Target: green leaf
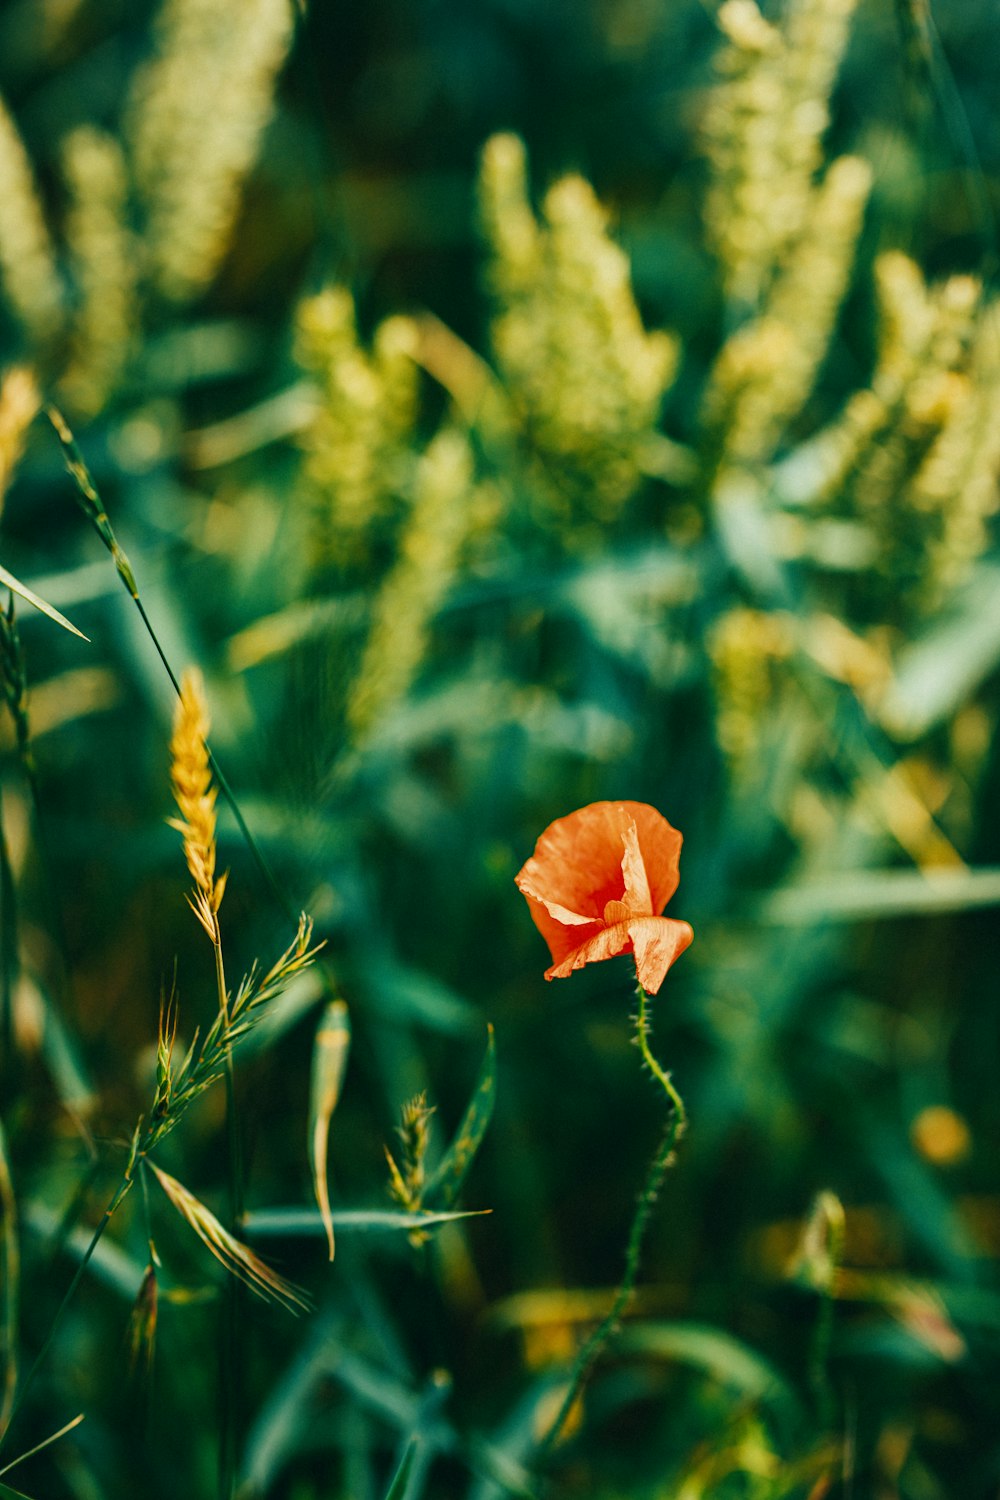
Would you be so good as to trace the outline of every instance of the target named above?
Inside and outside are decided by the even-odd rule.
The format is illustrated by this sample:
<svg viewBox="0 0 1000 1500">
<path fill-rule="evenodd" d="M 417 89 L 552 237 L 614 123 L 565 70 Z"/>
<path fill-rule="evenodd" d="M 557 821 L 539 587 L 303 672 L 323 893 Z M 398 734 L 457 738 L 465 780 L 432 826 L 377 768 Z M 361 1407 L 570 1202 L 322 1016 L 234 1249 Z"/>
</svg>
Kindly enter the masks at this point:
<svg viewBox="0 0 1000 1500">
<path fill-rule="evenodd" d="M 89 639 L 64 616 L 6 570 L 0 565 L 0 583 L 8 588 L 64 629 L 89 643 Z"/>
<path fill-rule="evenodd" d="M 855 872 L 789 886 L 774 892 L 764 903 L 760 914 L 768 923 L 796 925 L 825 921 L 846 922 L 910 914 L 923 914 L 1000 906 L 1000 867 L 946 868 L 924 871 L 890 869 Z"/>
<path fill-rule="evenodd" d="M 446 1208 L 455 1202 L 490 1122 L 494 1105 L 496 1076 L 493 1026 L 489 1024 L 487 1050 L 477 1083 L 465 1115 L 455 1136 L 438 1167 L 429 1177 L 426 1185 L 424 1197 L 429 1206 L 439 1205 Z"/>
<path fill-rule="evenodd" d="M 427 1228 L 445 1222 L 488 1214 L 491 1210 L 479 1210 L 444 1212 L 410 1212 L 389 1209 L 385 1210 L 335 1210 L 331 1215 L 333 1226 L 340 1232 L 363 1231 L 408 1231 Z M 323 1216 L 318 1210 L 298 1208 L 272 1208 L 248 1213 L 242 1221 L 242 1229 L 249 1236 L 267 1237 L 287 1235 L 326 1235 Z"/>
<path fill-rule="evenodd" d="M 481 1023 L 473 1006 L 436 979 L 420 970 L 394 961 L 372 966 L 358 976 L 358 984 L 362 989 L 366 1004 L 377 1014 L 415 1024 L 443 1034 L 460 1035 L 471 1031 Z"/>
<path fill-rule="evenodd" d="M 690 1365 L 737 1392 L 742 1398 L 754 1401 L 767 1401 L 794 1407 L 795 1399 L 781 1375 L 762 1357 L 732 1336 L 712 1327 L 695 1323 L 675 1322 L 661 1323 L 646 1322 L 625 1327 L 616 1344 L 620 1353 L 644 1354 Z"/>
<path fill-rule="evenodd" d="M 900 654 L 895 674 L 880 704 L 879 717 L 888 731 L 901 740 L 915 740 L 956 711 L 1000 663 L 1000 568 L 984 565 L 978 567 L 962 590 L 953 613 L 946 615 Z"/>
<path fill-rule="evenodd" d="M 252 1419 L 244 1444 L 239 1492 L 249 1498 L 268 1494 L 280 1470 L 296 1451 L 310 1419 L 316 1388 L 327 1378 L 339 1359 L 345 1341 L 340 1315 L 328 1306 L 316 1315 L 307 1334 L 292 1360 L 277 1373 L 268 1393 Z"/>
<path fill-rule="evenodd" d="M 134 1302 L 141 1286 L 145 1270 L 145 1263 L 129 1254 L 106 1235 L 92 1251 L 88 1263 L 88 1274 L 130 1303 Z M 22 1205 L 22 1221 L 26 1228 L 50 1243 L 60 1233 L 61 1217 L 43 1204 L 27 1202 Z M 61 1243 L 60 1248 L 73 1260 L 79 1262 L 87 1252 L 92 1240 L 92 1230 L 80 1224 Z"/>
<path fill-rule="evenodd" d="M 415 1437 L 410 1443 L 407 1449 L 385 1496 L 385 1500 L 402 1500 L 409 1487 L 409 1481 L 413 1472 L 419 1447 L 419 1440 Z"/>
</svg>

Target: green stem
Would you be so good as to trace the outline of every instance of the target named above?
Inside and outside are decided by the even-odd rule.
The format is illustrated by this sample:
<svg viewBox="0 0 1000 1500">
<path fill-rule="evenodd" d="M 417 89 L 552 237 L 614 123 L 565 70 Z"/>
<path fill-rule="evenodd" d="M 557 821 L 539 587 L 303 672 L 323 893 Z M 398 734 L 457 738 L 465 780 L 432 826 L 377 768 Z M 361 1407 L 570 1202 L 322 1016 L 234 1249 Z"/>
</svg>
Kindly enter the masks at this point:
<svg viewBox="0 0 1000 1500">
<path fill-rule="evenodd" d="M 123 584 L 136 607 L 148 635 L 176 693 L 180 697 L 180 685 L 157 636 L 143 604 L 131 564 L 118 542 L 106 511 L 82 452 L 65 419 L 56 407 L 50 403 L 46 407 L 46 413 L 62 446 L 68 472 L 74 481 L 79 504 L 110 553 Z M 210 765 L 219 787 L 227 802 L 262 877 L 280 908 L 292 922 L 297 916 L 259 848 L 244 818 L 233 793 L 212 752 L 208 749 Z"/>
<path fill-rule="evenodd" d="M 219 1499 L 228 1500 L 235 1494 L 240 1425 L 242 1344 L 241 1288 L 237 1278 L 227 1278 L 223 1306 L 223 1337 L 220 1343 L 219 1390 Z M 226 1114 L 229 1190 L 229 1230 L 234 1230 L 243 1217 L 243 1165 L 232 1046 L 227 1044 L 225 1051 Z M 219 1007 L 228 1028 L 230 1016 L 220 930 L 216 914 L 216 935 L 214 946 Z"/>
<path fill-rule="evenodd" d="M 44 1360 L 98 1245 L 113 1216 L 133 1185 L 137 1154 L 134 1145 L 125 1172 L 114 1194 L 97 1225 L 68 1288 L 61 1301 L 42 1345 L 21 1385 L 12 1404 L 6 1426 L 0 1434 L 0 1447 L 3 1443 Z"/>
<path fill-rule="evenodd" d="M 18 1376 L 18 1314 L 20 1283 L 20 1265 L 16 1202 L 6 1147 L 5 1131 L 0 1120 L 0 1265 L 3 1271 L 2 1308 L 0 1315 L 0 1356 L 3 1364 L 2 1389 L 0 1396 L 0 1434 L 7 1429 L 13 1410 Z"/>
<path fill-rule="evenodd" d="M 829 1370 L 829 1361 L 833 1332 L 837 1276 L 844 1257 L 846 1226 L 842 1205 L 833 1193 L 823 1192 L 815 1204 L 812 1217 L 814 1222 L 820 1219 L 825 1226 L 827 1245 L 826 1265 L 823 1278 L 815 1284 L 819 1299 L 816 1323 L 810 1348 L 809 1374 L 820 1422 L 825 1429 L 832 1426 L 835 1414 L 835 1398 Z"/>
<path fill-rule="evenodd" d="M 666 1094 L 670 1111 L 662 1139 L 650 1163 L 631 1226 L 626 1253 L 625 1272 L 609 1312 L 583 1345 L 571 1370 L 569 1385 L 556 1417 L 541 1443 L 539 1457 L 543 1463 L 554 1447 L 578 1396 L 593 1367 L 609 1341 L 617 1331 L 622 1316 L 632 1298 L 639 1272 L 642 1248 L 649 1221 L 667 1172 L 673 1162 L 675 1148 L 687 1129 L 687 1113 L 682 1098 L 650 1049 L 648 998 L 642 986 L 637 984 L 639 1008 L 636 1018 L 636 1040 L 646 1064 Z"/>
</svg>

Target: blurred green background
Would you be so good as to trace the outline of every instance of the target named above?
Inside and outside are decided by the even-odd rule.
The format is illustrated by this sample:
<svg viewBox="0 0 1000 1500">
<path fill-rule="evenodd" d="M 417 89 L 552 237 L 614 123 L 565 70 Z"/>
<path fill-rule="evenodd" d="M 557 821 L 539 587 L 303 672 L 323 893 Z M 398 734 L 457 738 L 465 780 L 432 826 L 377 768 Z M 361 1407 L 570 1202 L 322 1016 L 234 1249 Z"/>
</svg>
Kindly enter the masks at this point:
<svg viewBox="0 0 1000 1500">
<path fill-rule="evenodd" d="M 87 515 L 50 422 L 20 420 L 9 371 L 26 367 L 72 427 L 170 666 L 204 669 L 215 752 L 275 881 L 267 882 L 221 799 L 219 867 L 232 870 L 222 917 L 231 979 L 283 950 L 304 907 L 328 947 L 236 1058 L 250 1211 L 314 1205 L 307 1143 L 310 1067 L 325 996 L 348 1002 L 354 1041 L 329 1144 L 334 1208 L 391 1208 L 384 1157 L 406 1100 L 428 1091 L 434 1161 L 460 1124 L 494 1024 L 498 1100 L 461 1203 L 490 1211 L 411 1246 L 404 1233 L 340 1232 L 332 1267 L 321 1232 L 259 1236 L 254 1248 L 310 1291 L 316 1310 L 298 1319 L 245 1297 L 238 1494 L 380 1500 L 415 1433 L 417 1456 L 396 1494 L 488 1500 L 509 1493 L 659 1500 L 993 1496 L 1000 1485 L 1000 1252 L 998 1022 L 1000 568 L 993 529 L 1000 450 L 1000 318 L 993 303 L 999 158 L 997 12 L 986 0 L 791 0 L 785 8 L 677 0 L 382 0 L 366 7 L 227 0 L 7 0 L 0 11 L 0 442 L 4 566 L 90 637 L 85 644 L 22 603 L 4 635 L 3 929 L 4 1367 L 30 1368 L 153 1093 L 157 1011 L 175 970 L 184 1040 L 214 1015 L 213 959 L 183 897 L 188 885 L 169 796 L 172 686 Z M 134 1193 L 96 1254 L 10 1432 L 7 1461 L 84 1411 L 83 1425 L 8 1477 L 33 1496 L 215 1495 L 221 1270 L 151 1187 L 148 1214 L 161 1258 L 158 1331 L 149 1374 L 130 1374 L 126 1329 L 148 1255 L 142 1204 Z M 626 957 L 546 985 L 547 954 L 512 879 L 549 821 L 603 798 L 649 801 L 685 834 L 680 888 L 669 908 L 697 937 L 654 1001 L 655 1048 L 687 1101 L 691 1123 L 653 1219 L 633 1307 L 544 1466 L 537 1451 L 581 1339 L 608 1307 L 664 1107 L 632 1043 L 633 982 Z M 220 1214 L 226 1197 L 222 1086 L 181 1124 L 156 1159 Z"/>
</svg>

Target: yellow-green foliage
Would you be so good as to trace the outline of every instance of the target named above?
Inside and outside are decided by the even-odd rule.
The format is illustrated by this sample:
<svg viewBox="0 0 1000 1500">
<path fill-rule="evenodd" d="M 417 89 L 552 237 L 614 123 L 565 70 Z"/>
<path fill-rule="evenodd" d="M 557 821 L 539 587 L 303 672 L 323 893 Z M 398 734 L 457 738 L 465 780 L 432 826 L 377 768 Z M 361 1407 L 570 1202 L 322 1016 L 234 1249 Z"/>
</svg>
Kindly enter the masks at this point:
<svg viewBox="0 0 1000 1500">
<path fill-rule="evenodd" d="M 6 300 L 29 336 L 41 343 L 48 341 L 59 328 L 61 320 L 62 288 L 51 241 L 29 158 L 16 125 L 5 104 L 0 99 L 0 275 Z"/>
<path fill-rule="evenodd" d="M 158 18 L 156 55 L 135 77 L 128 109 L 128 135 L 137 190 L 146 212 L 145 254 L 151 282 L 162 295 L 178 301 L 193 297 L 211 281 L 224 254 L 238 208 L 240 186 L 257 153 L 260 137 L 272 111 L 275 79 L 290 45 L 294 20 L 289 0 L 165 0 Z"/>
<path fill-rule="evenodd" d="M 911 497 L 915 510 L 940 515 L 940 532 L 930 543 L 930 569 L 933 596 L 959 583 L 969 563 L 983 551 L 987 540 L 986 523 L 999 507 L 997 475 L 1000 470 L 1000 309 L 994 301 L 979 316 L 961 387 L 956 390 L 944 425 L 912 482 Z"/>
<path fill-rule="evenodd" d="M 672 335 L 645 332 L 633 297 L 628 259 L 607 233 L 607 217 L 588 183 L 576 174 L 561 178 L 546 193 L 538 223 L 528 202 L 525 147 L 516 136 L 495 136 L 484 149 L 480 179 L 481 215 L 491 253 L 489 280 L 498 308 L 491 330 L 498 365 L 517 416 L 542 461 L 549 500 L 564 517 L 578 503 L 601 521 L 613 521 L 640 481 L 645 451 L 676 368 L 678 347 Z"/>
<path fill-rule="evenodd" d="M 716 726 L 719 743 L 738 777 L 744 773 L 761 747 L 761 734 L 768 715 L 773 712 L 779 687 L 780 665 L 791 655 L 794 642 L 787 616 L 736 606 L 720 618 L 708 639 L 716 697 Z"/>
<path fill-rule="evenodd" d="M 414 360 L 418 335 L 411 319 L 393 316 L 377 328 L 369 354 L 360 346 L 353 297 L 345 287 L 333 286 L 301 303 L 297 313 L 295 354 L 300 365 L 317 383 L 318 400 L 314 418 L 303 434 L 306 474 L 313 492 L 312 550 L 316 559 L 347 563 L 365 560 L 374 535 L 398 511 L 401 486 L 405 485 L 417 411 L 418 373 Z"/>
<path fill-rule="evenodd" d="M 849 24 L 857 0 L 791 0 L 779 25 L 766 22 L 754 0 L 725 0 L 716 18 L 729 43 L 719 54 L 718 67 L 724 81 L 715 89 L 704 122 L 704 143 L 714 172 L 704 207 L 709 236 L 721 263 L 726 289 L 732 299 L 756 309 L 774 273 L 805 229 L 813 207 L 814 179 L 822 161 L 822 138 L 829 119 L 829 98 L 847 41 Z"/>
<path fill-rule="evenodd" d="M 467 440 L 459 431 L 445 428 L 432 441 L 417 467 L 412 513 L 400 540 L 399 554 L 376 599 L 372 623 L 356 681 L 348 701 L 347 720 L 357 739 L 363 739 L 403 697 L 415 678 L 425 652 L 429 624 L 450 587 L 470 524 L 473 465 Z"/>
<path fill-rule="evenodd" d="M 77 298 L 72 327 L 71 365 L 63 381 L 63 394 L 70 405 L 85 416 L 99 411 L 113 392 L 125 368 L 138 330 L 136 247 L 127 224 L 128 189 L 125 159 L 116 139 L 90 127 L 80 127 L 64 143 L 64 175 L 72 198 L 65 230 Z"/>
<path fill-rule="evenodd" d="M 994 507 L 998 445 L 995 430 L 998 370 L 997 321 L 995 312 L 981 313 L 981 284 L 972 277 L 958 274 L 935 286 L 927 286 L 917 265 L 900 252 L 887 252 L 876 262 L 876 285 L 880 310 L 878 356 L 871 386 L 851 397 L 841 418 L 823 435 L 820 445 L 831 461 L 825 487 L 830 500 L 861 518 L 875 539 L 878 566 L 892 570 L 895 587 L 928 604 L 946 584 L 953 582 L 986 540 L 982 522 Z"/>
<path fill-rule="evenodd" d="M 871 183 L 871 168 L 861 158 L 844 156 L 836 160 L 810 195 L 810 216 L 768 289 L 762 312 L 731 335 L 718 355 L 706 393 L 705 421 L 728 461 L 752 464 L 768 459 L 809 397 L 826 351 L 852 271 L 855 248 Z"/>
</svg>

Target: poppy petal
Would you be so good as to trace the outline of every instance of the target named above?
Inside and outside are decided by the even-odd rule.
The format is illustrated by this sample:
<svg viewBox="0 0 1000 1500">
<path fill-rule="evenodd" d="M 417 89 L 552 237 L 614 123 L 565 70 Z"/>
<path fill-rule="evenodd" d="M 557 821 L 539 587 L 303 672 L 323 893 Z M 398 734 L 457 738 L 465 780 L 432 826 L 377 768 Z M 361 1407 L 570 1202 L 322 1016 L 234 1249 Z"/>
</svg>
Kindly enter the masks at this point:
<svg viewBox="0 0 1000 1500">
<path fill-rule="evenodd" d="M 622 868 L 622 838 L 630 820 L 622 804 L 603 802 L 592 804 L 552 823 L 538 839 L 533 855 L 526 863 L 516 881 L 522 890 L 528 885 L 535 900 L 551 900 L 589 920 L 601 920 L 606 902 L 624 895 Z"/>
<path fill-rule="evenodd" d="M 587 924 L 595 919 L 573 911 L 536 889 L 530 877 L 525 877 L 523 870 L 516 878 L 516 885 L 530 901 L 534 901 L 545 907 L 550 916 L 559 923 L 571 926 Z"/>
<path fill-rule="evenodd" d="M 624 883 L 624 901 L 630 912 L 644 916 L 653 916 L 650 889 L 639 841 L 636 823 L 633 818 L 623 834 L 624 850 L 621 866 Z"/>
<path fill-rule="evenodd" d="M 620 805 L 628 818 L 635 823 L 638 841 L 649 887 L 651 903 L 649 910 L 655 914 L 660 913 L 675 892 L 679 883 L 679 864 L 683 837 L 656 808 L 644 803 L 627 802 Z"/>
<path fill-rule="evenodd" d="M 558 964 L 570 953 L 577 949 L 584 940 L 600 929 L 596 922 L 587 922 L 586 926 L 564 924 L 552 916 L 546 906 L 524 891 L 532 919 L 548 947 L 554 964 Z"/>
<path fill-rule="evenodd" d="M 669 968 L 693 940 L 693 930 L 687 922 L 657 916 L 633 918 L 628 925 L 628 932 L 634 949 L 638 981 L 649 995 L 658 991 Z"/>
<path fill-rule="evenodd" d="M 567 977 L 574 970 L 592 962 L 596 962 L 611 958 L 630 949 L 631 943 L 629 924 L 622 922 L 603 928 L 573 949 L 545 972 L 545 978 L 549 980 L 559 977 Z"/>
</svg>

